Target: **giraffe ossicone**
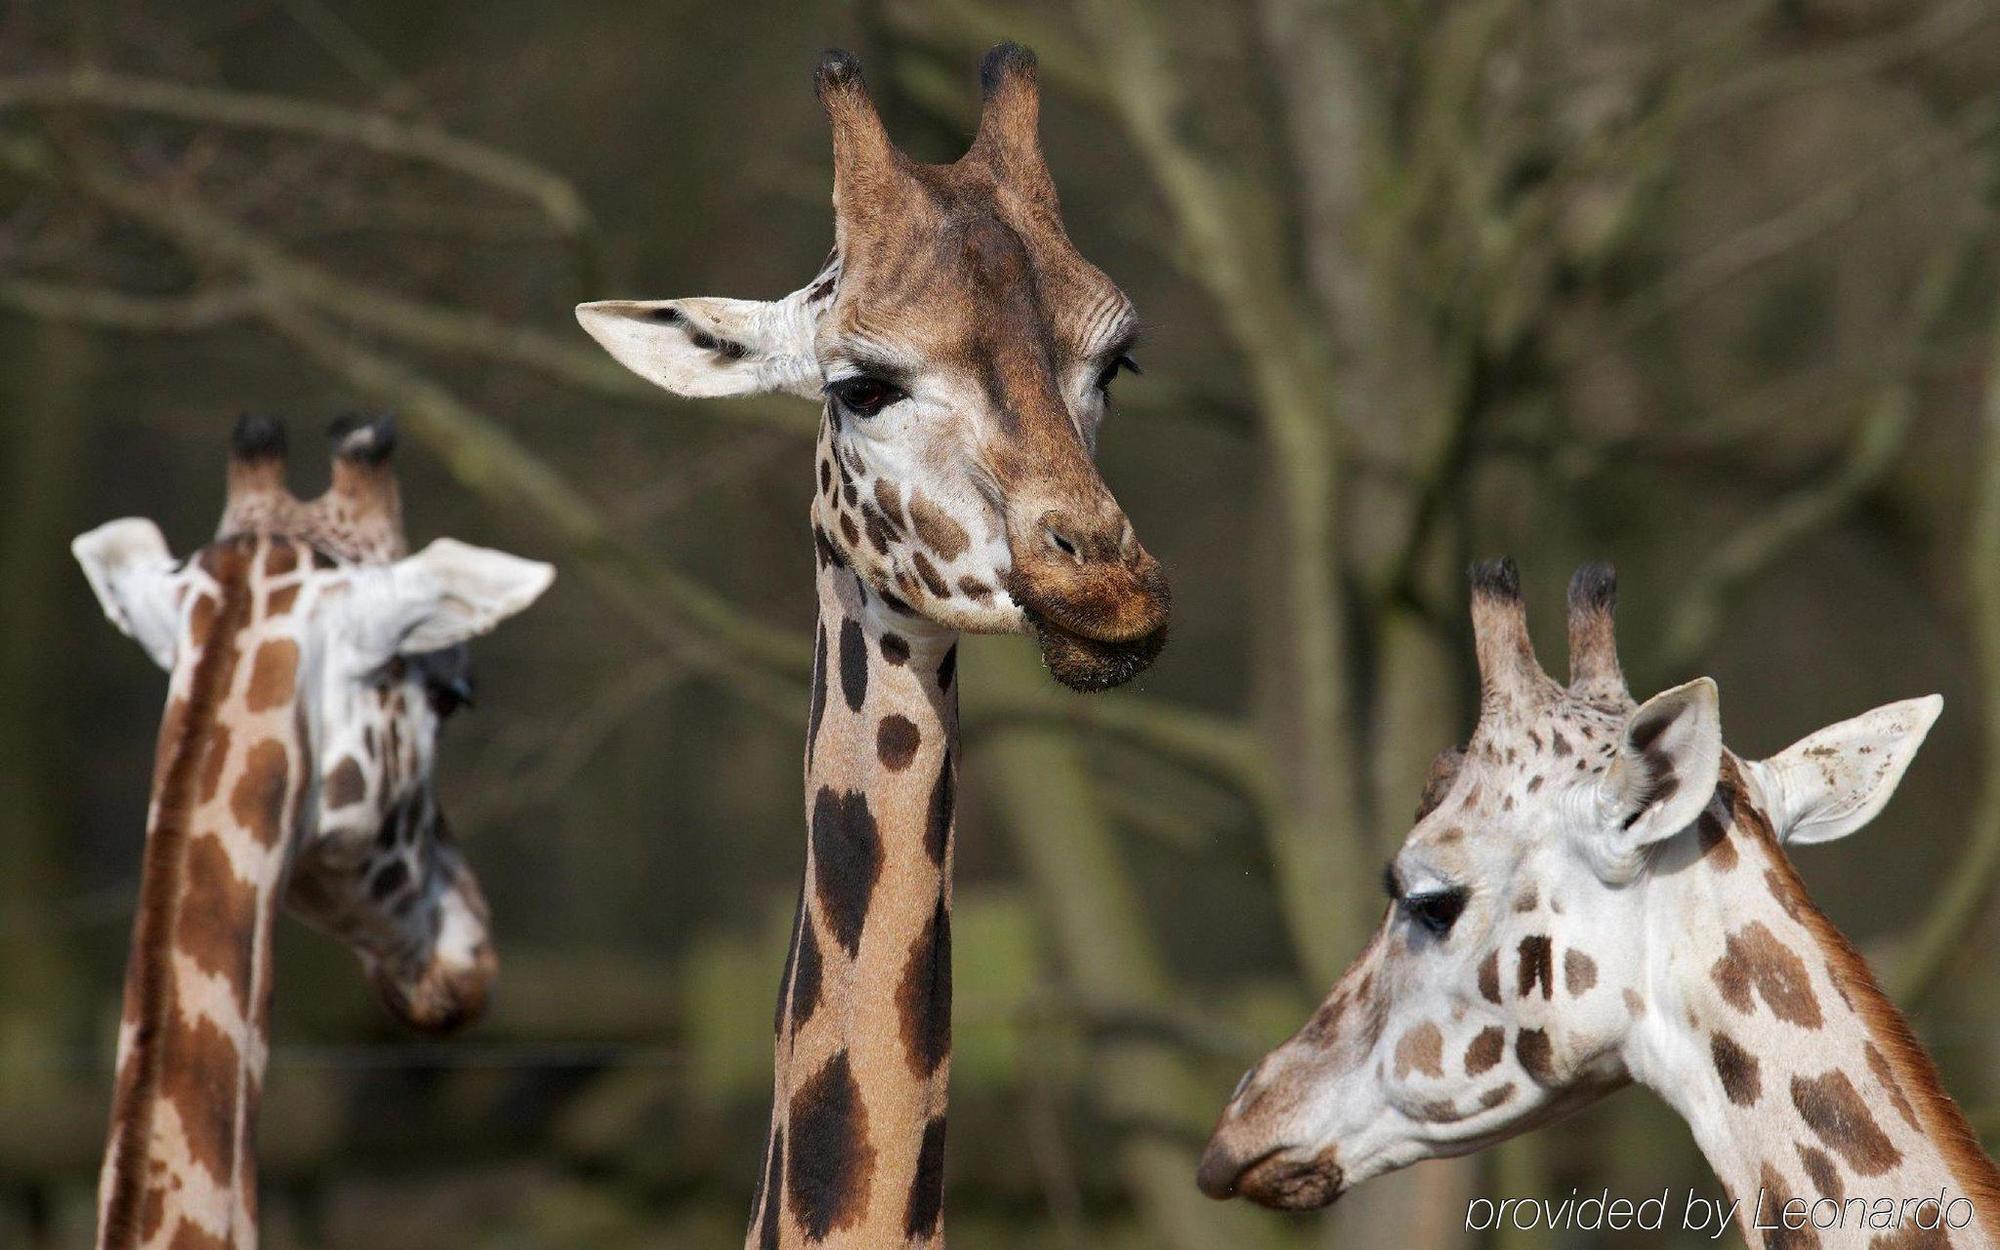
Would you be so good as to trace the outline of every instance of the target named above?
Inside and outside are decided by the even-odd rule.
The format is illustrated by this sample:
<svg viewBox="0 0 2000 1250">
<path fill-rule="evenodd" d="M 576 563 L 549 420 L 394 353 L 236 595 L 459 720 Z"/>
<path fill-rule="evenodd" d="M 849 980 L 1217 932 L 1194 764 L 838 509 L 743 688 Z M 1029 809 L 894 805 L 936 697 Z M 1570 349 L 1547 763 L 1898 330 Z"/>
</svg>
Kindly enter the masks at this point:
<svg viewBox="0 0 2000 1250">
<path fill-rule="evenodd" d="M 825 53 L 814 82 L 833 134 L 835 247 L 818 276 L 774 302 L 708 298 L 587 303 L 577 309 L 581 325 L 631 370 L 682 396 L 786 393 L 823 401 L 812 505 L 818 608 L 806 767 L 807 867 L 775 1020 L 775 1102 L 747 1246 L 933 1247 L 942 1241 L 942 1169 L 950 1046 L 950 912 L 957 735 L 956 644 L 959 632 L 1033 633 L 1052 676 L 1079 691 L 1113 687 L 1143 672 L 1165 643 L 1168 583 L 1097 472 L 1093 456 L 1115 376 L 1129 367 L 1138 324 L 1130 300 L 1069 243 L 1040 145 L 1034 56 L 1007 43 L 982 61 L 982 117 L 970 149 L 952 165 L 919 165 L 889 142 L 853 57 Z"/>
<path fill-rule="evenodd" d="M 1556 1119 L 1633 1080 L 1652 1088 L 1682 1115 L 1736 1207 L 1732 1216 L 1753 1243 L 1792 1246 L 1893 1244 L 1992 1246 L 2000 1236 L 2000 1177 L 1865 962 L 1807 897 L 1783 844 L 1824 841 L 1856 830 L 1885 805 L 1943 705 L 1937 696 L 1901 701 L 1819 731 L 1767 761 L 1743 761 L 1722 747 L 1716 685 L 1705 677 L 1635 704 L 1619 672 L 1612 621 L 1614 582 L 1606 565 L 1579 569 L 1569 593 L 1570 684 L 1558 684 L 1536 662 L 1512 563 L 1475 566 L 1471 608 L 1481 683 L 1480 718 L 1468 744 L 1438 757 L 1411 831 L 1385 873 L 1390 909 L 1370 943 L 1304 1027 L 1247 1073 L 1223 1111 L 1198 1171 L 1203 1191 L 1293 1210 L 1323 1206 L 1364 1180 L 1427 1158 L 1468 1153 Z M 1868 1222 L 1876 1199 L 1909 1200 L 1896 1226 Z M 1797 1198 L 1814 1219 L 1790 1224 L 1781 1213 Z"/>
<path fill-rule="evenodd" d="M 215 541 L 177 560 L 153 521 L 127 517 L 80 535 L 72 547 L 108 618 L 169 673 L 169 695 L 158 742 L 99 1203 L 99 1248 L 256 1245 L 255 1125 L 268 1045 L 273 926 L 279 905 L 353 946 L 389 1010 L 413 1028 L 447 1033 L 481 1013 L 497 970 L 482 893 L 444 825 L 431 774 L 441 721 L 470 696 L 465 643 L 532 603 L 552 581 L 551 566 L 445 539 L 405 556 L 398 489 L 388 466 L 394 423 L 346 418 L 334 424 L 332 483 L 322 496 L 303 503 L 284 487 L 284 428 L 271 418 L 243 417 L 232 434 L 228 500 Z"/>
</svg>

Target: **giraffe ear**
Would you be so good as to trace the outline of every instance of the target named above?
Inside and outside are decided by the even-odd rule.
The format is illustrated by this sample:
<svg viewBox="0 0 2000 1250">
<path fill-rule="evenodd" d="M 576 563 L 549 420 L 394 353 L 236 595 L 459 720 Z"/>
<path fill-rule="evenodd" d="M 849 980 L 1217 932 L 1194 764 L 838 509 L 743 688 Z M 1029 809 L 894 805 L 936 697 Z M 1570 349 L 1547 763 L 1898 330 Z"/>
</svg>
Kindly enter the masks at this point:
<svg viewBox="0 0 2000 1250">
<path fill-rule="evenodd" d="M 1781 843 L 1810 844 L 1840 839 L 1872 820 L 1887 803 L 1944 706 L 1941 696 L 1932 695 L 1882 706 L 1861 715 L 1818 730 L 1769 759 L 1751 764 L 1765 797 L 1768 812 Z"/>
<path fill-rule="evenodd" d="M 1721 757 L 1718 692 L 1714 680 L 1704 677 L 1658 694 L 1632 713 L 1621 735 L 1620 748 L 1603 782 L 1604 808 L 1610 815 L 1606 863 L 1633 866 L 1639 849 L 1677 833 L 1696 820 L 1709 801 L 1719 780 Z"/>
<path fill-rule="evenodd" d="M 399 654 L 422 654 L 450 647 L 490 631 L 502 621 L 530 606 L 555 578 L 553 566 L 446 538 L 433 541 L 424 550 L 390 565 L 367 567 L 354 572 L 355 586 L 349 601 L 359 668 L 369 671 Z"/>
<path fill-rule="evenodd" d="M 814 351 L 817 301 L 831 288 L 819 283 L 774 302 L 702 297 L 660 301 L 600 301 L 577 306 L 578 322 L 619 362 L 640 376 L 676 394 L 698 398 L 780 393 L 818 399 L 824 382 Z"/>
<path fill-rule="evenodd" d="M 126 518 L 105 524 L 76 538 L 70 545 L 108 619 L 122 632 L 136 640 L 162 669 L 172 670 L 177 645 L 178 617 L 174 580 L 176 563 L 158 526 L 144 518 Z"/>
</svg>

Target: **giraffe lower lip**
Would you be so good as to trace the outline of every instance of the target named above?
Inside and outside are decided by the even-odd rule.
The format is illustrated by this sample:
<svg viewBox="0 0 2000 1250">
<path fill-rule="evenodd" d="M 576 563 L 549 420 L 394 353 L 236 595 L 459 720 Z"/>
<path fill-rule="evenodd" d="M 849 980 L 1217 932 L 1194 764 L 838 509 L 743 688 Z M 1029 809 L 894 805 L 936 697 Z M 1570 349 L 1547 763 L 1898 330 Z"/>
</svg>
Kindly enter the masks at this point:
<svg viewBox="0 0 2000 1250">
<path fill-rule="evenodd" d="M 1337 1167 L 1327 1168 L 1317 1160 L 1290 1160 L 1275 1154 L 1255 1164 L 1235 1179 L 1234 1190 L 1257 1205 L 1288 1211 L 1314 1210 L 1330 1205 L 1344 1193 L 1343 1172 Z"/>
<path fill-rule="evenodd" d="M 1165 644 L 1168 629 L 1164 626 L 1141 638 L 1118 642 L 1091 639 L 1055 624 L 1034 610 L 1026 609 L 1028 623 L 1037 640 L 1044 663 L 1058 682 L 1080 692 L 1100 691 L 1122 685 L 1148 668 Z"/>
</svg>

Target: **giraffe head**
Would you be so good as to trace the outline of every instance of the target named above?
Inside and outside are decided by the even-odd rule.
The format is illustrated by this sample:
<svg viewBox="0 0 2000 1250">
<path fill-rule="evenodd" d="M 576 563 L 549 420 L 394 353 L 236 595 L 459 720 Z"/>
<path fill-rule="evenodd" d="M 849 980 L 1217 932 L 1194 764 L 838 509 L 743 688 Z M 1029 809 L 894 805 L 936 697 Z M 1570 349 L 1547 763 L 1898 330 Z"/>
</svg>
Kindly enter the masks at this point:
<svg viewBox="0 0 2000 1250">
<path fill-rule="evenodd" d="M 1226 1106 L 1200 1165 L 1204 1192 L 1298 1210 L 1326 1205 L 1358 1182 L 1423 1159 L 1471 1152 L 1566 1114 L 1629 1081 L 1628 1048 L 1647 1013 L 1681 1012 L 1670 961 L 1693 938 L 1664 885 L 1707 856 L 1733 853 L 1724 825 L 1755 823 L 1777 843 L 1829 841 L 1865 824 L 1888 800 L 1942 705 L 1935 696 L 1887 706 L 1814 734 L 1770 760 L 1742 763 L 1722 748 L 1716 684 L 1702 677 L 1636 704 L 1626 690 L 1613 639 L 1614 577 L 1604 565 L 1580 568 L 1569 589 L 1570 684 L 1560 685 L 1541 670 L 1529 640 L 1515 567 L 1504 560 L 1474 567 L 1471 609 L 1482 690 L 1479 720 L 1468 744 L 1436 758 L 1411 831 L 1384 874 L 1391 905 L 1375 937 L 1304 1027 L 1247 1073 Z"/>
<path fill-rule="evenodd" d="M 479 885 L 449 836 L 436 796 L 431 770 L 442 721 L 471 698 L 465 643 L 533 602 L 553 578 L 549 566 L 441 538 L 416 555 L 405 555 L 398 487 L 388 463 L 395 437 L 391 419 L 336 421 L 331 486 L 318 499 L 300 502 L 286 488 L 284 427 L 269 418 L 244 417 L 233 434 L 228 501 L 213 544 L 176 561 L 156 525 L 138 517 L 112 522 L 78 538 L 73 547 L 107 615 L 170 673 L 169 730 L 202 653 L 226 647 L 243 706 L 260 713 L 292 703 L 304 776 L 285 901 L 296 915 L 352 944 L 381 996 L 399 1019 L 426 1031 L 447 1031 L 480 1013 L 497 969 Z M 210 728 L 221 744 L 209 752 L 219 771 L 231 760 L 227 723 Z M 231 598 L 244 601 L 235 615 L 222 611 Z"/>
<path fill-rule="evenodd" d="M 813 521 L 822 559 L 848 565 L 891 606 L 961 631 L 1035 633 L 1052 674 L 1073 688 L 1098 689 L 1121 683 L 1147 667 L 1165 640 L 1168 582 L 1093 466 L 1095 443 L 1114 377 L 1131 364 L 1138 323 L 1130 300 L 1070 244 L 1039 144 L 1036 62 L 1029 51 L 1008 43 L 987 54 L 981 69 L 984 105 L 976 139 L 960 160 L 943 166 L 917 164 L 892 145 L 870 101 L 856 61 L 829 51 L 819 64 L 815 82 L 834 137 L 836 247 L 813 282 L 777 302 L 708 298 L 587 303 L 578 309 L 579 321 L 618 361 L 664 388 L 689 397 L 784 392 L 823 401 Z"/>
</svg>

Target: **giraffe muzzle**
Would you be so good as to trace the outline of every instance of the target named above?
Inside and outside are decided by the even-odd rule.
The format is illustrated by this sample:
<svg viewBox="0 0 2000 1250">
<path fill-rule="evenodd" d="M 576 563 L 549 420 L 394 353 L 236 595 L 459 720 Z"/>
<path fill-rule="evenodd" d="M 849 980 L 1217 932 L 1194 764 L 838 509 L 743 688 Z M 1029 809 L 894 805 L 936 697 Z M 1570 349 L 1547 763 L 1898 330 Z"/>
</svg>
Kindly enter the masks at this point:
<svg viewBox="0 0 2000 1250">
<path fill-rule="evenodd" d="M 1030 632 L 1036 637 L 1045 665 L 1059 682 L 1080 692 L 1100 691 L 1126 683 L 1150 666 L 1166 643 L 1171 598 L 1168 581 L 1161 565 L 1135 541 L 1099 559 L 1060 548 L 1016 563 L 1007 580 L 1007 590 L 1021 607 Z"/>
<path fill-rule="evenodd" d="M 1239 1195 L 1263 1207 L 1292 1211 L 1315 1210 L 1332 1204 L 1345 1191 L 1344 1177 L 1331 1149 L 1307 1158 L 1296 1157 L 1289 1147 L 1278 1147 L 1248 1158 L 1237 1154 L 1219 1138 L 1212 1140 L 1202 1156 L 1197 1174 L 1197 1185 L 1205 1195 L 1222 1201 Z"/>
</svg>

